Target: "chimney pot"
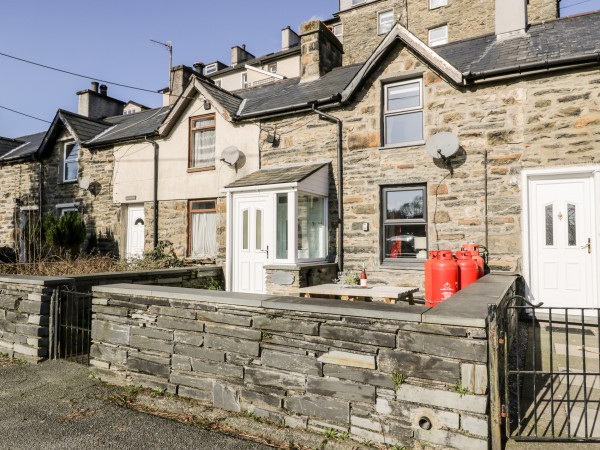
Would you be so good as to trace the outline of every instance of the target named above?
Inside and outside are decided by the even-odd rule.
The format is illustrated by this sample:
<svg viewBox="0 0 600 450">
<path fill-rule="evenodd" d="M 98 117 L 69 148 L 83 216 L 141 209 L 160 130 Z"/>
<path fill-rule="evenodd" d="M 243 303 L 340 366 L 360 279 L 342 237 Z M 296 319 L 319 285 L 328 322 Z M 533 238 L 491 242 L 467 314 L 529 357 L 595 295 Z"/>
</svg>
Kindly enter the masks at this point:
<svg viewBox="0 0 600 450">
<path fill-rule="evenodd" d="M 101 95 L 107 96 L 107 85 L 103 85 L 105 84 L 101 85 L 100 86 L 100 91 Z"/>
<path fill-rule="evenodd" d="M 92 91 L 97 93 L 98 91 L 99 83 L 95 81 L 91 82 L 91 89 Z"/>
<path fill-rule="evenodd" d="M 193 65 L 194 68 L 196 72 L 203 74 L 204 72 L 205 64 L 202 62 L 195 62 Z"/>
</svg>

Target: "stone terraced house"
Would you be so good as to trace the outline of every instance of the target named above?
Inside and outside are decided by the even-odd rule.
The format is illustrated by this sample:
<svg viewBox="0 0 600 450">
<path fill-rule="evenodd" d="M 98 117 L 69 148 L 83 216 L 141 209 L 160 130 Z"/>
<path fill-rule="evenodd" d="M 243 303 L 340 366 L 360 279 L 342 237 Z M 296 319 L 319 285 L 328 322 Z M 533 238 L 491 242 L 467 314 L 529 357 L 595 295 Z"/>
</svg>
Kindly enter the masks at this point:
<svg viewBox="0 0 600 450">
<path fill-rule="evenodd" d="M 402 4 L 383 0 L 360 2 L 342 1 L 333 21 L 303 23 L 300 32 L 300 75 L 238 90 L 220 88 L 202 68 L 174 67 L 169 105 L 124 116 L 98 107 L 98 115 L 88 113 L 90 100 L 102 96 L 93 89 L 80 94 L 80 116 L 60 110 L 34 157 L 43 160 L 45 208 L 79 208 L 121 256 L 137 256 L 160 240 L 172 241 L 179 256 L 224 265 L 228 289 L 242 292 L 297 293 L 298 287 L 329 282 L 340 268 L 359 270 L 365 263 L 371 284 L 423 285 L 423 265 L 429 249 L 458 249 L 463 243 L 476 242 L 488 248 L 490 270 L 524 273 L 532 296 L 552 305 L 595 306 L 598 296 L 598 245 L 600 214 L 596 207 L 600 184 L 597 162 L 600 112 L 598 61 L 600 12 L 556 19 L 556 2 L 511 0 L 495 11 L 492 2 L 482 2 L 481 24 L 469 19 L 478 8 L 432 0 L 422 14 L 408 6 L 408 28 L 400 13 Z M 426 151 L 427 140 L 441 132 L 453 133 L 461 143 L 458 154 L 447 162 L 432 158 Z M 64 174 L 72 170 L 69 147 L 78 144 L 77 183 L 67 185 Z M 448 24 L 446 37 L 432 43 L 430 31 L 438 16 Z M 383 14 L 388 7 L 395 9 L 391 26 Z M 125 103 L 108 102 L 118 110 Z M 16 144 L 3 140 L 4 149 Z"/>
</svg>

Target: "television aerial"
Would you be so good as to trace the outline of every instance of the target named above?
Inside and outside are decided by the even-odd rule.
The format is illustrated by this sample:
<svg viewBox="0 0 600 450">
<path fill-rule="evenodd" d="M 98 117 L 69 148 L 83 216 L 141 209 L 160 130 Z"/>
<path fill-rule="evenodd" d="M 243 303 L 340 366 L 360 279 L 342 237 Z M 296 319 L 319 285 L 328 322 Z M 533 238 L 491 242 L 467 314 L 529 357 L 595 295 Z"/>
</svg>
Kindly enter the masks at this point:
<svg viewBox="0 0 600 450">
<path fill-rule="evenodd" d="M 240 150 L 234 146 L 229 146 L 222 152 L 221 157 L 221 161 L 225 162 L 227 165 L 232 166 L 236 165 L 240 158 L 241 154 Z"/>
<path fill-rule="evenodd" d="M 445 165 L 449 168 L 452 175 L 453 171 L 451 164 L 452 157 L 456 155 L 460 147 L 460 143 L 458 138 L 454 133 L 448 132 L 441 132 L 434 135 L 427 140 L 426 147 L 427 153 L 436 160 L 442 160 Z"/>
</svg>

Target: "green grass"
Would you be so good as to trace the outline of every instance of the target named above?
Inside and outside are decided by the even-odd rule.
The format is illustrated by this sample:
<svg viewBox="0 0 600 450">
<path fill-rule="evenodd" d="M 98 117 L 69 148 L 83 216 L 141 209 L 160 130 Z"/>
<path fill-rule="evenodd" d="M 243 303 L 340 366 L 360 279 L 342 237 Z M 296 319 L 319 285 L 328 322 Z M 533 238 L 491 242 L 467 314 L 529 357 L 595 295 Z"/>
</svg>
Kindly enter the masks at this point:
<svg viewBox="0 0 600 450">
<path fill-rule="evenodd" d="M 329 439 L 336 439 L 338 436 L 338 430 L 337 430 L 333 428 L 324 428 L 326 429 L 322 432 L 325 437 Z"/>
</svg>

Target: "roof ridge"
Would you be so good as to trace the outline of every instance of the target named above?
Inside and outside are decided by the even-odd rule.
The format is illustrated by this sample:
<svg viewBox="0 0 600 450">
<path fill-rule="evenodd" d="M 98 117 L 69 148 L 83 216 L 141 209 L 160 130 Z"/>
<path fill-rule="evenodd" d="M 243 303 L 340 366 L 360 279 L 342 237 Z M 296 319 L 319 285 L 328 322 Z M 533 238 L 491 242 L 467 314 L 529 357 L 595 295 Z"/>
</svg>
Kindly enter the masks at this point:
<svg viewBox="0 0 600 450">
<path fill-rule="evenodd" d="M 62 113 L 66 113 L 68 115 L 74 116 L 85 120 L 98 123 L 103 125 L 107 125 L 109 126 L 113 124 L 111 124 L 101 119 L 89 118 L 91 117 L 84 116 L 77 113 L 74 113 L 70 111 L 58 108 L 58 112 Z"/>
</svg>

